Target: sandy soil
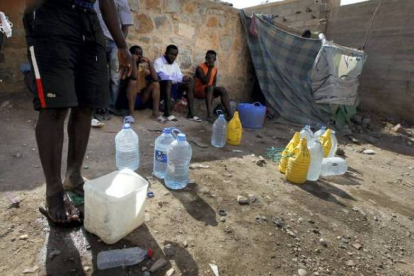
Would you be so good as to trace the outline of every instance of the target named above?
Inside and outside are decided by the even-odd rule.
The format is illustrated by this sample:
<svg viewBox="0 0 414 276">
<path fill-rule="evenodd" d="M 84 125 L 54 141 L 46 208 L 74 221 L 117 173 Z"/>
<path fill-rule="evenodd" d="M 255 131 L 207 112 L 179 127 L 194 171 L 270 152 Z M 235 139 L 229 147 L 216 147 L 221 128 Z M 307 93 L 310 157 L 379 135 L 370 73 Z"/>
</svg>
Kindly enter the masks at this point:
<svg viewBox="0 0 414 276">
<path fill-rule="evenodd" d="M 108 246 L 82 228 L 64 230 L 51 227 L 36 209 L 43 201 L 45 186 L 34 136 L 36 112 L 32 111 L 29 97 L 0 98 L 0 102 L 11 101 L 0 109 L 0 196 L 0 275 L 31 275 L 141 275 L 142 266 L 150 266 L 153 260 L 137 266 L 100 271 L 96 267 L 96 257 L 99 252 L 110 249 L 137 246 L 155 250 L 154 260 L 165 257 L 170 264 L 154 275 L 163 275 L 172 268 L 176 275 L 214 275 L 209 264 L 217 264 L 221 275 L 298 275 L 298 269 L 305 269 L 308 275 L 414 275 L 414 157 L 414 149 L 405 136 L 395 134 L 389 129 L 392 124 L 373 118 L 370 130 L 364 129 L 354 137 L 362 144 L 356 144 L 344 137 L 339 138 L 350 168 L 345 176 L 328 178 L 298 186 L 288 183 L 278 171 L 277 164 L 270 161 L 263 167 L 256 165 L 257 158 L 271 147 L 284 147 L 296 129 L 270 121 L 260 130 L 245 130 L 242 145 L 236 148 L 228 146 L 223 149 L 208 148 L 203 149 L 193 144 L 193 163 L 207 164 L 210 168 L 191 170 L 192 183 L 186 190 L 177 192 L 167 190 L 163 184 L 151 177 L 153 144 L 163 126 L 149 119 L 150 112 L 139 113 L 138 123 L 133 127 L 140 137 L 142 163 L 138 173 L 149 178 L 155 197 L 147 201 L 147 222 L 115 245 Z M 84 176 L 91 179 L 115 171 L 114 136 L 120 130 L 121 120 L 114 117 L 102 130 L 93 129 L 84 165 Z M 205 122 L 199 124 L 187 121 L 183 116 L 175 125 L 191 137 L 209 145 L 211 125 Z M 239 205 L 236 199 L 238 195 L 255 195 L 256 201 L 247 205 Z M 173 244 L 177 253 L 169 258 L 164 255 L 163 249 L 166 244 Z M 11 195 L 21 200 L 20 208 L 14 208 L 6 195 Z M 373 149 L 376 155 L 361 154 L 362 149 Z M 227 214 L 224 222 L 218 212 L 222 208 Z M 236 149 L 243 152 L 232 152 Z"/>
</svg>

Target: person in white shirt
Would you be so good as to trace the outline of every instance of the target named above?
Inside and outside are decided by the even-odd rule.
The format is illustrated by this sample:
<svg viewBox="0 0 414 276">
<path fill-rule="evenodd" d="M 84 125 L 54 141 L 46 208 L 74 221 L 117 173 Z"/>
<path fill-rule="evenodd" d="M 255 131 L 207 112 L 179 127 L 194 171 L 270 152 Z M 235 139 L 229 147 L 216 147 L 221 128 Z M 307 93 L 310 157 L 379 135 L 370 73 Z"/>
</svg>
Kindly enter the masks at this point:
<svg viewBox="0 0 414 276">
<path fill-rule="evenodd" d="M 168 121 L 176 122 L 177 118 L 172 113 L 171 102 L 171 98 L 178 100 L 185 94 L 188 104 L 188 119 L 197 122 L 201 122 L 200 118 L 194 115 L 194 83 L 193 78 L 183 75 L 178 65 L 175 61 L 179 53 L 177 46 L 169 44 L 164 55 L 154 61 L 154 66 L 160 80 L 161 94 L 164 98 L 165 107 L 164 110 L 164 115 Z"/>
</svg>

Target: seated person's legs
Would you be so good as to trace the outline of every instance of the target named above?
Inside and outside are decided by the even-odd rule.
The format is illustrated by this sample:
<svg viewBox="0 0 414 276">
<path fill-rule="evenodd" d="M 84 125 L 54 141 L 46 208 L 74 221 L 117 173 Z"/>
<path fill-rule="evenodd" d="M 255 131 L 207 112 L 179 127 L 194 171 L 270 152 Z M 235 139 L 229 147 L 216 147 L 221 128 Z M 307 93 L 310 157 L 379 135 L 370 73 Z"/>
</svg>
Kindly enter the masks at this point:
<svg viewBox="0 0 414 276">
<path fill-rule="evenodd" d="M 230 102 L 227 90 L 223 87 L 216 87 L 214 90 L 213 94 L 214 98 L 220 97 L 221 98 L 221 102 L 224 107 L 227 114 L 227 119 L 231 119 L 232 115 L 231 113 Z"/>
<path fill-rule="evenodd" d="M 164 116 L 167 118 L 172 115 L 171 104 L 171 94 L 173 85 L 172 81 L 161 81 L 160 84 L 160 90 L 162 97 L 163 95 L 165 107 L 164 108 Z"/>
<path fill-rule="evenodd" d="M 181 84 L 179 89 L 187 93 L 186 94 L 186 95 L 188 107 L 188 114 L 187 118 L 193 118 L 195 117 L 194 110 L 194 82 L 192 79 L 187 82 Z"/>
<path fill-rule="evenodd" d="M 141 96 L 141 101 L 143 105 L 147 106 L 147 102 L 148 104 L 151 99 L 152 101 L 152 108 L 153 110 L 152 115 L 154 118 L 158 118 L 160 116 L 159 112 L 160 96 L 160 84 L 157 82 L 152 82 L 147 85 L 142 91 L 139 96 Z"/>
</svg>

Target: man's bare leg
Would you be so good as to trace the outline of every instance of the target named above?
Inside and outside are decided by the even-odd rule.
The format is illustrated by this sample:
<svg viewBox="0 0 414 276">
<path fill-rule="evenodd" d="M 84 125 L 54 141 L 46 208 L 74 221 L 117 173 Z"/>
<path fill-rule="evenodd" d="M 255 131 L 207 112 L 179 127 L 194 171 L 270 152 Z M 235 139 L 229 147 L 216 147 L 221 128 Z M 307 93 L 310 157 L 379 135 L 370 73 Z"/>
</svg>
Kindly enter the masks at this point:
<svg viewBox="0 0 414 276">
<path fill-rule="evenodd" d="M 164 97 L 165 105 L 164 111 L 164 115 L 167 119 L 171 114 L 172 113 L 171 106 L 171 99 L 172 85 L 172 81 L 162 81 L 161 84 L 162 92 L 165 93 L 165 99 Z"/>
<path fill-rule="evenodd" d="M 65 193 L 62 185 L 61 172 L 62 153 L 64 137 L 64 122 L 68 109 L 44 109 L 40 110 L 35 132 L 39 151 L 39 154 L 46 181 L 46 205 L 48 214 L 53 221 L 60 223 L 67 223 L 70 219 L 67 214 L 71 214 L 71 210 L 65 209 L 65 205 L 64 201 Z"/>
<path fill-rule="evenodd" d="M 153 110 L 152 115 L 154 118 L 158 118 L 160 116 L 159 112 L 160 94 L 160 84 L 157 82 L 152 82 L 146 87 L 144 89 L 141 93 L 143 93 L 142 96 L 142 101 L 144 104 L 151 98 L 153 102 Z"/>
<path fill-rule="evenodd" d="M 213 97 L 214 87 L 212 86 L 207 86 L 206 89 L 206 96 L 205 101 L 206 99 L 207 116 L 207 120 L 208 122 L 212 122 L 214 121 L 213 108 Z"/>
<path fill-rule="evenodd" d="M 130 80 L 129 79 L 126 93 L 128 101 L 129 113 L 130 116 L 134 117 L 135 106 L 137 94 L 136 87 L 136 80 Z"/>
<path fill-rule="evenodd" d="M 217 87 L 214 91 L 214 97 L 219 97 L 221 98 L 221 102 L 225 109 L 227 114 L 227 118 L 230 119 L 231 119 L 232 115 L 231 113 L 230 102 L 227 90 L 223 87 Z"/>
<path fill-rule="evenodd" d="M 192 118 L 195 116 L 194 111 L 194 82 L 192 79 L 191 81 L 185 84 L 185 88 L 187 100 L 188 106 L 188 114 L 187 118 Z"/>
<path fill-rule="evenodd" d="M 72 108 L 69 120 L 68 127 L 69 143 L 66 176 L 64 186 L 66 190 L 71 190 L 83 196 L 83 188 L 84 180 L 82 176 L 81 170 L 89 139 L 91 126 L 92 110 L 87 108 L 77 107 L 76 108 Z"/>
</svg>

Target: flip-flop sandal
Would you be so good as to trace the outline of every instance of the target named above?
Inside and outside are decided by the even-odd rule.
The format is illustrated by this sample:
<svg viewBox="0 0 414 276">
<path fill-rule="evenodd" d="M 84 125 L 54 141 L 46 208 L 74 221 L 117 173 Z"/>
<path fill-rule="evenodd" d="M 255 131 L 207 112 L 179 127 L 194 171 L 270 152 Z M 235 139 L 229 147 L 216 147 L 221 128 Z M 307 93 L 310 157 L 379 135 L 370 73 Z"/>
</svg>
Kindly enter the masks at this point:
<svg viewBox="0 0 414 276">
<path fill-rule="evenodd" d="M 83 215 L 76 206 L 73 206 L 74 209 L 76 209 L 79 217 L 77 220 L 70 220 L 67 222 L 62 222 L 64 223 L 58 222 L 57 222 L 52 219 L 47 207 L 43 206 L 40 206 L 39 208 L 39 212 L 46 217 L 50 225 L 51 225 L 62 228 L 71 228 L 78 227 L 83 225 Z M 70 200 L 68 196 L 67 199 L 70 203 L 71 204 L 73 204 Z"/>
<path fill-rule="evenodd" d="M 101 128 L 105 126 L 105 124 L 96 119 L 92 119 L 91 124 L 92 127 L 97 128 Z"/>
<path fill-rule="evenodd" d="M 167 121 L 166 120 L 163 116 L 158 116 L 155 120 L 160 123 L 163 124 Z"/>
<path fill-rule="evenodd" d="M 173 115 L 169 115 L 171 116 L 167 117 L 167 120 L 170 122 L 178 122 L 178 119 Z"/>
<path fill-rule="evenodd" d="M 195 116 L 191 118 L 186 118 L 191 121 L 198 122 L 196 123 L 202 122 L 202 119 L 196 116 Z"/>
</svg>

